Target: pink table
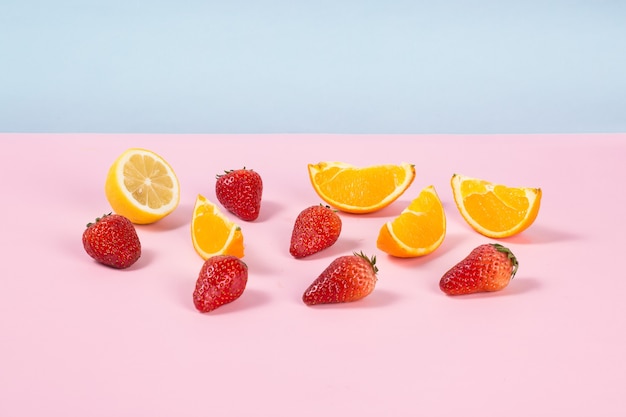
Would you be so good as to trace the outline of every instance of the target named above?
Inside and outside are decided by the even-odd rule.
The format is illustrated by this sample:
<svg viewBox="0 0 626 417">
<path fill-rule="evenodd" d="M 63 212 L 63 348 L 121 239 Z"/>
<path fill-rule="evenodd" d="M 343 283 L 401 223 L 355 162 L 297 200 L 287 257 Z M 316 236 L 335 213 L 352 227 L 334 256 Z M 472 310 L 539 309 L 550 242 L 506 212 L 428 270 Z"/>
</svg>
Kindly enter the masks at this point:
<svg viewBox="0 0 626 417">
<path fill-rule="evenodd" d="M 624 271 L 626 134 L 588 135 L 395 136 L 375 135 L 46 135 L 1 134 L 0 168 L 4 189 L 1 209 L 2 273 L 0 280 L 0 415 L 5 416 L 275 416 L 551 416 L 621 416 L 626 414 L 626 277 Z M 523 234 L 504 240 L 521 262 L 514 282 L 501 293 L 454 298 L 445 296 L 437 289 L 440 276 L 475 246 L 490 240 L 470 230 L 457 211 L 448 185 L 453 172 L 513 185 L 543 188 L 543 204 L 535 224 Z M 215 174 L 244 166 L 257 170 L 264 177 L 265 189 L 261 217 L 254 223 L 241 222 L 250 274 L 248 289 L 238 301 L 205 316 L 195 310 L 190 298 L 202 261 L 192 248 L 189 229 L 191 211 L 198 192 L 214 200 Z M 158 224 L 137 227 L 145 252 L 130 270 L 118 271 L 97 265 L 82 251 L 81 236 L 86 223 L 110 209 L 103 193 L 103 179 L 111 162 L 127 147 L 146 147 L 164 156 L 177 172 L 182 188 L 180 207 Z M 310 185 L 305 164 L 334 159 L 359 165 L 414 162 L 418 176 L 407 192 L 390 207 L 372 215 L 342 215 L 345 230 L 335 247 L 304 260 L 294 260 L 287 252 L 293 220 L 303 207 L 321 202 Z M 390 258 L 375 248 L 379 226 L 399 213 L 423 187 L 433 184 L 446 209 L 448 228 L 444 244 L 430 256 L 406 260 Z M 380 271 L 375 293 L 358 303 L 307 308 L 299 298 L 306 287 L 335 257 L 355 251 L 377 254 Z"/>
</svg>

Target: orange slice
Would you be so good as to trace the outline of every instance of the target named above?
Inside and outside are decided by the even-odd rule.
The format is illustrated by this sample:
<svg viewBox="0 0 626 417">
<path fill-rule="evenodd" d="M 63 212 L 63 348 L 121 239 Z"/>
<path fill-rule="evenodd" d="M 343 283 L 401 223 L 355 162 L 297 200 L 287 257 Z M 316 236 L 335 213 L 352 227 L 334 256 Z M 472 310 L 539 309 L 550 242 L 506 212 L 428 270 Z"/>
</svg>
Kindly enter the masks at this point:
<svg viewBox="0 0 626 417">
<path fill-rule="evenodd" d="M 450 180 L 455 202 L 462 216 L 469 225 L 478 232 L 488 237 L 495 238 L 501 238 L 513 236 L 527 229 L 535 220 L 539 210 L 542 193 L 540 188 L 514 187 L 492 183 L 484 180 L 468 177 L 455 173 Z"/>
<path fill-rule="evenodd" d="M 414 257 L 426 255 L 436 250 L 443 242 L 446 232 L 446 219 L 443 206 L 433 186 L 432 185 L 423 189 L 420 193 L 398 217 L 384 224 L 380 230 L 376 246 L 381 250 L 393 256 L 400 257 Z"/>
<path fill-rule="evenodd" d="M 113 210 L 118 214 L 125 216 L 132 222 L 138 224 L 149 224 L 161 219 L 169 214 L 178 206 L 180 195 L 179 182 L 173 170 L 165 160 L 154 152 L 145 149 L 131 148 L 122 153 L 114 162 L 108 171 L 105 183 L 105 195 Z"/>
<path fill-rule="evenodd" d="M 377 211 L 389 205 L 405 192 L 415 178 L 415 170 L 412 164 L 404 163 L 397 165 L 379 165 L 364 167 L 358 167 L 342 162 L 320 162 L 319 164 L 308 164 L 309 177 L 316 192 L 326 203 L 344 212 L 357 213 L 369 213 Z"/>
<path fill-rule="evenodd" d="M 219 211 L 218 207 L 203 196 L 198 195 L 195 203 L 191 225 L 191 235 L 194 248 L 199 255 L 205 260 L 213 256 L 220 255 L 232 255 L 241 258 L 244 256 L 243 236 L 240 227 L 231 221 Z"/>
</svg>

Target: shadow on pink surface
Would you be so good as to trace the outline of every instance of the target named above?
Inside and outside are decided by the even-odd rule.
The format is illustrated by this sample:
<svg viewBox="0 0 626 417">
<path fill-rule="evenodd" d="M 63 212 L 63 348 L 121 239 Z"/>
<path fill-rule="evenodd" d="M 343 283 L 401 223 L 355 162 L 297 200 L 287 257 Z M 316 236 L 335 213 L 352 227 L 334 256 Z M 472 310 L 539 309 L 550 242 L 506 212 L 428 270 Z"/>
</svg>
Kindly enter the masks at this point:
<svg viewBox="0 0 626 417">
<path fill-rule="evenodd" d="M 256 289 L 247 288 L 241 296 L 233 302 L 223 305 L 212 311 L 203 314 L 194 307 L 192 294 L 195 286 L 195 282 L 190 282 L 180 283 L 178 293 L 178 300 L 184 308 L 200 315 L 215 316 L 243 312 L 256 309 L 269 303 L 271 298 L 267 293 Z"/>
<path fill-rule="evenodd" d="M 499 239 L 503 242 L 508 242 L 516 244 L 541 244 L 565 242 L 584 239 L 584 236 L 575 234 L 567 231 L 552 228 L 539 224 L 533 225 L 525 231 L 517 235 L 503 239 Z"/>
<path fill-rule="evenodd" d="M 258 219 L 254 221 L 259 223 L 269 221 L 271 220 L 287 206 L 285 204 L 281 204 L 274 201 L 267 199 L 263 199 Z"/>
<path fill-rule="evenodd" d="M 468 251 L 472 249 L 475 244 L 469 243 L 465 243 L 471 235 L 464 233 L 447 234 L 442 244 L 442 245 L 433 252 L 429 254 L 422 256 L 410 258 L 402 258 L 391 256 L 381 252 L 380 257 L 385 256 L 386 261 L 398 266 L 409 269 L 415 269 L 446 256 L 450 253 L 463 245 L 467 247 Z"/>
<path fill-rule="evenodd" d="M 137 228 L 147 231 L 161 232 L 175 230 L 184 227 L 190 227 L 193 210 L 193 205 L 187 203 L 183 204 L 181 203 L 173 212 L 164 218 L 154 223 L 146 225 L 136 225 Z"/>
<path fill-rule="evenodd" d="M 326 259 L 329 263 L 337 257 L 346 255 L 350 255 L 356 252 L 360 252 L 363 250 L 366 255 L 368 255 L 367 250 L 363 249 L 363 240 L 345 236 L 341 236 L 336 242 L 335 244 L 321 251 L 303 258 L 292 258 L 294 262 L 314 262 Z M 285 250 L 287 252 L 288 245 Z M 322 270 L 319 271 L 321 274 Z"/>
<path fill-rule="evenodd" d="M 376 288 L 371 294 L 364 298 L 353 302 L 329 304 L 320 304 L 311 306 L 307 306 L 302 302 L 303 307 L 311 309 L 366 309 L 387 307 L 392 305 L 402 298 L 398 293 L 390 291 L 380 288 Z"/>
<path fill-rule="evenodd" d="M 520 276 L 516 276 L 509 284 L 507 287 L 499 291 L 489 292 L 483 292 L 464 295 L 444 296 L 452 300 L 464 301 L 497 297 L 506 297 L 515 296 L 532 292 L 539 290 L 543 285 L 541 280 L 536 278 Z M 437 286 L 435 290 L 443 295 L 438 286 Z"/>
</svg>

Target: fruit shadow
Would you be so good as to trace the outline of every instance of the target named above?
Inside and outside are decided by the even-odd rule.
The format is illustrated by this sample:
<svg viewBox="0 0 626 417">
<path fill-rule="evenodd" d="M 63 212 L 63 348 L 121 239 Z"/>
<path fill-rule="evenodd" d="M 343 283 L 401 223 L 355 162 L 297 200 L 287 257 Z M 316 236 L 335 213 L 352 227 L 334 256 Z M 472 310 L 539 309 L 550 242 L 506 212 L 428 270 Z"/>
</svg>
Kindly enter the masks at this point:
<svg viewBox="0 0 626 417">
<path fill-rule="evenodd" d="M 347 255 L 351 255 L 355 252 L 360 252 L 359 248 L 362 241 L 363 240 L 340 237 L 333 245 L 321 251 L 297 260 L 302 261 L 310 261 L 331 258 L 333 259 L 339 256 Z"/>
<path fill-rule="evenodd" d="M 193 210 L 192 206 L 188 204 L 181 204 L 171 213 L 165 217 L 154 223 L 145 225 L 135 225 L 140 230 L 150 232 L 154 231 L 158 232 L 174 230 L 184 227 L 190 227 Z"/>
<path fill-rule="evenodd" d="M 257 308 L 270 303 L 271 298 L 267 293 L 254 289 L 247 288 L 244 292 L 238 299 L 230 303 L 221 306 L 213 311 L 202 314 L 213 315 L 231 314 Z M 192 307 L 193 309 L 193 304 L 190 300 Z"/>
<path fill-rule="evenodd" d="M 394 218 L 399 215 L 407 207 L 408 207 L 411 201 L 409 200 L 397 200 L 388 206 L 382 209 L 375 211 L 371 213 L 359 213 L 339 212 L 340 217 L 341 216 L 357 218 L 387 218 L 389 219 Z"/>
<path fill-rule="evenodd" d="M 543 225 L 532 225 L 530 228 L 518 234 L 508 238 L 499 239 L 500 241 L 518 244 L 542 244 L 578 240 L 583 238 L 583 236 L 570 233 L 566 231 L 550 228 Z"/>
<path fill-rule="evenodd" d="M 520 295 L 539 290 L 543 285 L 540 279 L 529 277 L 516 277 L 510 283 L 507 287 L 499 291 L 474 293 L 475 294 L 448 296 L 449 298 L 461 301 L 465 300 L 482 299 L 498 297 L 507 297 Z M 438 285 L 432 285 L 431 290 L 440 294 L 442 293 Z"/>
<path fill-rule="evenodd" d="M 467 236 L 463 234 L 450 234 L 445 237 L 443 244 L 433 252 L 429 254 L 421 256 L 405 258 L 392 256 L 393 255 L 386 255 L 387 261 L 395 265 L 410 268 L 415 268 L 438 259 L 447 255 L 451 250 L 460 245 L 463 241 L 467 240 Z"/>
<path fill-rule="evenodd" d="M 140 270 L 145 268 L 149 266 L 153 262 L 156 257 L 156 251 L 150 249 L 142 248 L 141 255 L 139 259 L 132 265 L 126 269 L 127 271 Z"/>
<path fill-rule="evenodd" d="M 255 221 L 260 223 L 268 221 L 273 218 L 283 210 L 285 206 L 281 204 L 271 200 L 263 200 L 260 211 L 259 216 Z"/>
<path fill-rule="evenodd" d="M 246 288 L 242 295 L 237 299 L 230 303 L 221 306 L 213 311 L 206 313 L 200 313 L 195 307 L 193 303 L 193 294 L 195 286 L 195 281 L 177 281 L 175 294 L 177 294 L 177 302 L 187 310 L 202 314 L 211 315 L 231 314 L 240 311 L 254 309 L 269 303 L 271 298 L 267 293 L 254 289 Z"/>
<path fill-rule="evenodd" d="M 375 289 L 371 294 L 364 298 L 356 301 L 344 303 L 319 304 L 306 307 L 310 308 L 323 310 L 327 309 L 331 310 L 348 309 L 359 309 L 382 308 L 395 304 L 401 297 L 400 295 L 394 292 L 383 289 Z"/>
<path fill-rule="evenodd" d="M 121 269 L 106 265 L 99 262 L 85 254 L 82 258 L 95 265 L 95 267 L 108 269 L 116 271 L 120 274 L 129 273 L 135 271 L 141 270 L 149 266 L 155 257 L 155 251 L 142 249 L 141 257 L 133 264 L 129 267 Z"/>
</svg>

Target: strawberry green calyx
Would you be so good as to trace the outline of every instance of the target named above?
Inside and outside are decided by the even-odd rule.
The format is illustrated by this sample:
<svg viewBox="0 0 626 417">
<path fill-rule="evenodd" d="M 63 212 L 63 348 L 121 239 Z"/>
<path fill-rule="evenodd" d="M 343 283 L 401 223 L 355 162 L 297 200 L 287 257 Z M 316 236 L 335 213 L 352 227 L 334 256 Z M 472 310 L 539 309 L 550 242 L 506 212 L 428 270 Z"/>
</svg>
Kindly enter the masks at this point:
<svg viewBox="0 0 626 417">
<path fill-rule="evenodd" d="M 334 208 L 329 205 L 321 203 L 320 202 L 320 207 L 322 207 L 330 210 L 336 213 L 338 212 L 338 210 Z"/>
<path fill-rule="evenodd" d="M 109 214 L 104 214 L 100 217 L 97 217 L 93 223 L 89 223 L 85 226 L 88 228 L 94 224 L 98 222 L 104 218 L 111 215 L 113 213 L 111 212 L 107 213 Z"/>
<path fill-rule="evenodd" d="M 216 175 L 216 179 L 218 179 L 223 176 L 230 174 L 236 171 L 236 170 L 232 169 L 234 170 L 224 170 L 224 173 L 222 174 L 218 174 Z M 243 170 L 247 170 L 245 166 L 241 169 Z M 251 168 L 249 171 L 253 171 Z"/>
<path fill-rule="evenodd" d="M 360 257 L 364 259 L 371 265 L 374 272 L 374 274 L 378 273 L 378 268 L 376 265 L 376 257 L 375 255 L 370 258 L 361 251 L 362 252 L 356 253 L 358 252 L 353 252 L 354 255 Z"/>
<path fill-rule="evenodd" d="M 513 279 L 518 269 L 519 265 L 518 261 L 514 254 L 511 251 L 511 250 L 501 244 L 495 243 L 490 244 L 499 252 L 503 253 L 507 255 L 507 257 L 512 264 L 513 265 L 513 269 L 511 275 L 511 279 Z"/>
<path fill-rule="evenodd" d="M 226 175 L 227 175 L 233 172 L 233 170 L 224 170 L 224 173 L 222 174 L 218 174 L 216 175 L 216 179 L 218 179 L 223 176 Z"/>
</svg>

